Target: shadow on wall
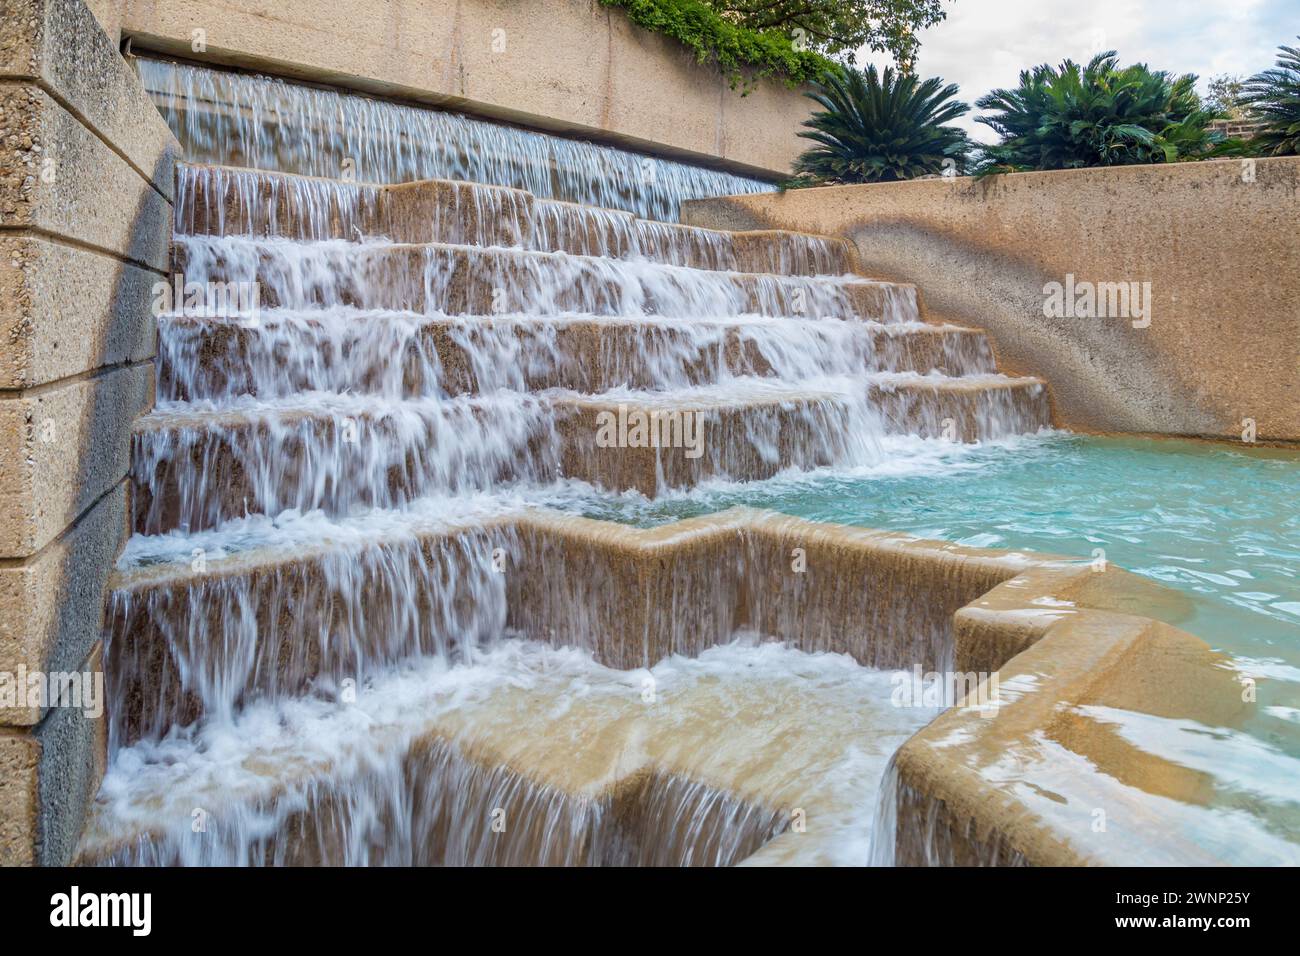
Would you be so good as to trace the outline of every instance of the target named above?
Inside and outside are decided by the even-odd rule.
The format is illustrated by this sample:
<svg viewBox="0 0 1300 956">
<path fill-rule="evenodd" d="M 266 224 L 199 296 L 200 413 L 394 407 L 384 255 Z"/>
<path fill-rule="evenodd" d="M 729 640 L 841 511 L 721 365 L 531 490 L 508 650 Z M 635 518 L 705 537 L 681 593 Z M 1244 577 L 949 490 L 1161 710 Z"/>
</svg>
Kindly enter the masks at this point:
<svg viewBox="0 0 1300 956">
<path fill-rule="evenodd" d="M 102 479 L 106 459 L 112 462 L 113 483 L 78 516 L 61 538 L 73 544 L 62 554 L 54 588 L 58 616 L 46 672 L 103 670 L 102 644 L 107 579 L 123 543 L 126 529 L 126 473 L 129 466 L 132 424 L 152 406 L 155 376 L 153 359 L 105 366 L 113 357 L 107 343 L 140 340 L 142 324 L 153 355 L 156 331 L 151 309 L 153 283 L 166 276 L 136 264 L 118 262 L 112 288 L 108 321 L 96 351 L 97 387 L 90 404 L 79 420 L 76 440 L 79 489 Z M 65 865 L 70 862 L 107 764 L 107 713 L 94 720 L 75 708 L 48 709 L 34 733 L 41 745 L 37 862 L 41 865 Z M 146 192 L 132 219 L 131 234 L 134 239 L 170 229 L 170 221 L 158 222 L 156 206 Z M 166 154 L 152 171 L 154 179 L 174 176 L 175 157 Z"/>
</svg>

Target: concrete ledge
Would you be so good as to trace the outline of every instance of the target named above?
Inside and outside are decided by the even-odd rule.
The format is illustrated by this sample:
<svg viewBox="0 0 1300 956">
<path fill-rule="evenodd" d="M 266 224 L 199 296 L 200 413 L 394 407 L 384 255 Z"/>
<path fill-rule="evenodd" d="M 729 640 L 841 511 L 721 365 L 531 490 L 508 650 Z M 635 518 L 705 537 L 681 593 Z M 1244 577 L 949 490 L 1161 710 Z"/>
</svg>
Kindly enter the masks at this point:
<svg viewBox="0 0 1300 956">
<path fill-rule="evenodd" d="M 7 346 L 0 350 L 0 390 L 27 389 L 103 367 L 146 361 L 156 353 L 156 323 L 151 310 L 153 284 L 161 279 L 158 274 L 107 255 L 29 235 L 0 238 L 0 338 Z"/>
<path fill-rule="evenodd" d="M 1210 841 L 1194 826 L 1195 815 L 1216 802 L 1213 785 L 1199 771 L 1125 742 L 1112 724 L 1091 718 L 1090 707 L 1112 708 L 1133 716 L 1185 720 L 1209 729 L 1238 726 L 1247 710 L 1237 676 L 1226 661 L 1193 636 L 1148 618 L 1075 608 L 1063 609 L 1041 639 L 1000 668 L 1001 703 L 994 720 L 968 706 L 950 709 L 913 737 L 896 754 L 891 782 L 897 841 L 891 862 L 901 865 L 1198 865 L 1295 863 L 1297 848 L 1257 824 L 1252 839 L 1246 813 L 1238 819 L 1232 836 Z"/>
<path fill-rule="evenodd" d="M 26 25 L 26 29 L 4 31 L 0 38 L 0 78 L 35 81 L 77 115 L 78 119 L 106 143 L 169 200 L 173 194 L 174 180 L 172 172 L 180 148 L 117 49 L 115 25 L 111 38 L 82 0 L 0 0 L 0 23 Z M 100 2 L 100 14 L 107 23 L 115 18 L 111 2 Z"/>
<path fill-rule="evenodd" d="M 634 26 L 621 11 L 600 8 L 591 0 L 553 0 L 545 4 L 522 4 L 501 0 L 401 0 L 363 11 L 342 0 L 283 0 L 271 6 L 251 0 L 174 0 L 164 3 L 127 1 L 121 29 L 139 48 L 437 105 L 548 131 L 592 139 L 762 177 L 783 178 L 804 144 L 795 136 L 811 105 L 799 92 L 774 81 L 764 81 L 743 98 L 715 68 L 700 65 L 683 46 Z M 196 36 L 202 36 L 204 50 L 194 50 Z"/>
<path fill-rule="evenodd" d="M 1247 419 L 1254 420 L 1259 440 L 1300 441 L 1300 249 L 1294 226 L 1300 219 L 1300 157 L 1013 174 L 983 180 L 957 179 L 824 188 L 686 202 L 682 221 L 717 229 L 785 228 L 848 237 L 857 247 L 861 272 L 918 286 L 928 311 L 937 318 L 987 329 L 1004 372 L 1042 376 L 1052 388 L 1061 424 L 1078 430 L 1147 433 L 1240 439 Z M 1151 326 L 1136 329 L 1129 318 L 1047 318 L 1044 313 L 1046 283 L 1065 283 L 1068 274 L 1080 282 L 1150 282 Z"/>
<path fill-rule="evenodd" d="M 125 530 L 125 485 L 117 485 L 61 538 L 28 562 L 0 567 L 0 671 L 12 674 L 20 670 L 49 672 L 74 670 L 99 639 L 104 617 L 104 588 Z M 43 714 L 37 707 L 0 708 L 0 725 L 29 726 L 38 722 Z"/>
<path fill-rule="evenodd" d="M 1183 593 L 1113 567 L 1096 568 L 1087 564 L 1035 567 L 989 590 L 985 595 L 957 610 L 953 621 L 955 665 L 957 670 L 991 673 L 1004 667 L 1013 657 L 1037 643 L 1057 623 L 1075 615 L 1077 606 L 1156 619 L 1168 624 L 1181 624 L 1191 619 L 1193 613 L 1192 600 Z M 1052 599 L 1034 606 L 1033 601 L 1046 596 Z"/>
<path fill-rule="evenodd" d="M 379 725 L 344 768 L 272 753 L 257 756 L 263 774 L 233 792 L 190 780 L 152 796 L 149 818 L 121 821 L 108 810 L 95 813 L 77 852 L 77 865 L 221 865 L 262 863 L 279 866 L 403 865 L 556 866 L 648 866 L 729 865 L 747 856 L 788 824 L 788 814 L 698 776 L 663 767 L 668 746 L 662 738 L 717 730 L 705 715 L 686 728 L 655 727 L 638 703 L 614 713 L 576 701 L 560 715 L 553 696 L 544 689 L 502 691 L 423 722 L 414 730 Z M 245 845 L 236 826 L 226 826 L 250 809 L 270 825 Z M 419 836 L 409 841 L 347 839 L 361 832 L 388 833 L 398 825 Z M 202 807 L 224 825 L 196 834 L 190 827 L 194 806 Z M 683 705 L 708 710 L 707 694 L 687 694 Z M 377 803 L 356 794 L 382 793 L 397 800 Z M 491 825 L 497 811 L 512 823 L 499 831 Z M 523 727 L 547 728 L 534 735 Z M 627 737 L 643 745 L 637 753 Z M 808 736 L 818 732 L 809 720 Z"/>
<path fill-rule="evenodd" d="M 224 668 L 223 650 L 245 638 L 193 645 L 185 634 L 255 635 L 258 666 L 247 687 L 226 685 L 230 693 L 293 693 L 321 674 L 357 676 L 357 668 L 378 666 L 438 641 L 459 642 L 462 633 L 408 633 L 365 614 L 366 601 L 413 588 L 427 621 L 459 620 L 455 593 L 447 601 L 419 583 L 431 573 L 502 588 L 507 627 L 533 639 L 590 649 L 601 663 L 621 669 L 649 666 L 671 654 L 697 655 L 744 629 L 780 636 L 803 650 L 845 653 L 869 667 L 945 669 L 953 659 L 953 612 L 1002 582 L 1052 561 L 1048 557 L 967 548 L 898 534 L 810 522 L 795 518 L 739 508 L 650 530 L 538 510 L 457 527 L 443 526 L 349 546 L 250 551 L 211 561 L 199 572 L 186 560 L 114 574 L 107 653 L 117 709 L 111 717 L 125 742 L 195 720 L 205 710 L 192 685 L 196 675 Z M 505 563 L 504 575 L 483 570 L 498 550 Z"/>
<path fill-rule="evenodd" d="M 152 364 L 122 367 L 98 376 L 77 379 L 45 389 L 0 399 L 0 529 L 0 557 L 23 558 L 41 550 L 127 473 L 131 440 L 128 424 L 150 407 L 153 395 Z"/>
<path fill-rule="evenodd" d="M 479 393 L 481 384 L 464 332 L 482 339 L 490 336 L 535 359 L 519 369 L 528 392 L 557 388 L 592 395 L 623 386 L 637 390 L 652 390 L 660 383 L 654 357 L 665 352 L 683 356 L 682 370 L 691 386 L 714 384 L 726 373 L 772 378 L 774 371 L 758 343 L 763 331 L 750 324 L 687 319 L 674 322 L 657 319 L 463 319 L 436 317 L 423 321 L 401 361 L 404 394 L 410 397 L 428 393 L 427 366 L 436 357 L 442 375 L 436 385 L 453 395 Z M 254 363 L 269 361 L 272 338 L 255 329 L 219 319 L 167 315 L 162 321 L 169 330 L 170 355 L 159 366 L 159 397 L 185 401 L 259 393 L 259 381 L 253 374 Z M 958 375 L 994 372 L 992 355 L 982 331 L 951 327 L 918 325 L 896 332 L 886 325 L 873 332 L 875 362 L 896 371 Z M 363 391 L 367 382 L 388 372 L 398 357 L 380 353 L 371 364 L 355 364 L 356 378 L 340 383 L 339 390 Z M 286 366 L 268 395 L 265 379 L 260 382 L 261 398 L 282 397 L 310 389 L 312 381 L 308 375 Z M 352 330 L 311 327 L 293 335 L 307 348 L 327 349 L 351 340 Z M 814 326 L 809 327 L 831 336 L 838 330 L 829 323 Z M 178 378 L 174 367 L 185 366 L 187 375 Z M 707 328 L 716 331 L 716 338 L 698 334 Z"/>
<path fill-rule="evenodd" d="M 38 86 L 25 83 L 0 83 L 0 111 L 5 128 L 16 131 L 0 143 L 0 227 L 36 230 L 121 257 L 162 272 L 167 268 L 171 210 L 169 202 L 120 156 Z"/>
<path fill-rule="evenodd" d="M 853 247 L 845 240 L 780 231 L 720 232 L 637 218 L 633 213 L 535 197 L 525 190 L 461 181 L 429 179 L 393 184 L 364 183 L 229 166 L 181 164 L 178 168 L 177 233 L 192 235 L 251 235 L 317 240 L 330 238 L 353 239 L 358 235 L 381 236 L 396 243 L 441 243 L 515 247 L 540 252 L 562 251 L 571 255 L 624 258 L 643 255 L 663 263 L 702 269 L 786 275 L 839 275 L 854 271 Z"/>
</svg>

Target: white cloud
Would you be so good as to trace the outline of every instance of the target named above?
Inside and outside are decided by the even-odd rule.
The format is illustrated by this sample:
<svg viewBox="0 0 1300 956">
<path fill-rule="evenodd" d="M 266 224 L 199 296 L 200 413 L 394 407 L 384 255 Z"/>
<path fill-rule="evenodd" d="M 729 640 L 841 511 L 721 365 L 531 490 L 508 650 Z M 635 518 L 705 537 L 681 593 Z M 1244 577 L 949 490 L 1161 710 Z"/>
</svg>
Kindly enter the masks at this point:
<svg viewBox="0 0 1300 956">
<path fill-rule="evenodd" d="M 1015 86 L 1020 70 L 1045 62 L 1057 63 L 1068 57 L 1080 62 L 1105 49 L 1117 49 L 1122 63 L 1147 62 L 1152 68 L 1199 75 L 1202 93 L 1209 78 L 1223 73 L 1249 75 L 1272 65 L 1279 45 L 1292 45 L 1300 27 L 1294 15 L 1293 0 L 1237 0 L 1231 3 L 1202 0 L 956 0 L 945 4 L 947 19 L 922 33 L 917 69 L 922 76 L 939 75 L 960 85 L 962 98 L 971 103 L 994 88 Z M 976 139 L 988 142 L 996 138 L 990 129 L 974 122 L 975 110 L 961 121 Z M 888 58 L 873 56 L 875 63 L 888 62 Z"/>
</svg>

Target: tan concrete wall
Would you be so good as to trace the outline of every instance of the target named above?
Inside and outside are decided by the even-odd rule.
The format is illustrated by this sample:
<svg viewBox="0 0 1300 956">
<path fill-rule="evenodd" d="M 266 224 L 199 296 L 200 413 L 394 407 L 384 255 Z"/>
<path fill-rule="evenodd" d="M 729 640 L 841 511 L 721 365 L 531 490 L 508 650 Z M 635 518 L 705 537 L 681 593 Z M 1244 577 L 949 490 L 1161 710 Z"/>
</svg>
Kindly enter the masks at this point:
<svg viewBox="0 0 1300 956">
<path fill-rule="evenodd" d="M 918 285 L 930 317 L 988 329 L 1004 371 L 1042 375 L 1052 387 L 1059 424 L 1082 430 L 1170 434 L 1242 439 L 1243 419 L 1253 419 L 1259 440 L 1300 441 L 1300 158 L 1276 158 L 1244 164 L 1238 160 L 1006 175 L 978 181 L 967 178 L 811 189 L 686 203 L 683 222 L 731 229 L 784 228 L 849 237 L 856 245 L 865 274 Z M 1137 329 L 1124 318 L 1049 318 L 1044 316 L 1045 284 L 1065 281 L 1068 273 L 1081 282 L 1151 282 L 1151 326 Z"/>
<path fill-rule="evenodd" d="M 743 98 L 717 69 L 699 64 L 683 46 L 633 25 L 621 11 L 602 8 L 593 0 L 393 0 L 380 4 L 359 4 L 338 0 L 123 0 L 121 31 L 137 49 L 150 49 L 212 63 L 231 65 L 433 104 L 555 132 L 573 134 L 749 174 L 783 177 L 801 148 L 796 133 L 811 104 L 801 94 L 778 81 L 764 81 Z M 195 37 L 202 39 L 204 50 L 195 50 Z"/>
<path fill-rule="evenodd" d="M 0 678 L 12 693 L 20 674 L 102 673 L 101 638 L 105 583 L 125 532 L 125 487 L 131 424 L 152 402 L 155 337 L 151 285 L 165 276 L 177 144 L 94 14 L 81 0 L 0 0 L 0 115 L 5 135 L 0 141 Z M 84 710 L 0 696 L 0 865 L 68 862 L 104 768 L 106 724 Z"/>
</svg>

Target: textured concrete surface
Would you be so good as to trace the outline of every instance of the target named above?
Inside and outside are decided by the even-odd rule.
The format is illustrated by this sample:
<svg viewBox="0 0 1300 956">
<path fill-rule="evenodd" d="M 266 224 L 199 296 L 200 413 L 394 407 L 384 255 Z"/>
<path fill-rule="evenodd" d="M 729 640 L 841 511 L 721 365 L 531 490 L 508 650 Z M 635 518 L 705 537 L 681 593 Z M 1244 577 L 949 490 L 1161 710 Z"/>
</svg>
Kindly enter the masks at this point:
<svg viewBox="0 0 1300 956">
<path fill-rule="evenodd" d="M 37 810 L 39 803 L 39 785 L 37 768 L 40 760 L 40 747 L 29 734 L 0 727 L 0 866 L 33 865 L 37 862 Z"/>
<path fill-rule="evenodd" d="M 0 85 L 0 112 L 10 133 L 0 143 L 0 220 L 7 229 L 25 229 L 55 235 L 160 271 L 167 267 L 171 208 L 167 200 L 118 154 L 38 86 L 26 84 Z"/>
<path fill-rule="evenodd" d="M 1042 638 L 999 669 L 1002 704 L 991 721 L 970 707 L 948 710 L 906 743 L 895 755 L 897 836 L 895 862 L 904 865 L 1077 865 L 1122 864 L 1204 865 L 1295 862 L 1300 849 L 1281 840 L 1249 839 L 1250 825 L 1239 817 L 1237 839 L 1213 841 L 1197 824 L 1197 814 L 1215 807 L 1214 781 L 1177 759 L 1131 745 L 1107 721 L 1091 719 L 1088 708 L 1114 708 L 1116 713 L 1184 721 L 1193 727 L 1224 729 L 1240 725 L 1245 711 L 1239 678 L 1225 660 L 1189 634 L 1150 619 L 1066 604 L 1048 618 Z M 1041 602 L 1005 610 L 1005 620 L 1041 609 Z M 1031 589 L 1024 597 L 1043 597 Z"/>
<path fill-rule="evenodd" d="M 83 711 L 68 706 L 50 710 L 39 726 L 23 730 L 0 726 L 0 866 L 29 865 L 66 865 L 72 858 L 90 806 L 104 774 L 107 762 L 106 721 L 88 718 Z M 72 668 L 85 673 L 102 672 L 102 655 L 98 643 L 83 660 Z"/>
<path fill-rule="evenodd" d="M 125 475 L 130 459 L 130 423 L 151 407 L 153 394 L 152 366 L 148 363 L 117 368 L 101 375 L 75 379 L 0 402 L 0 555 L 11 558 L 29 556 L 43 548 Z"/>
<path fill-rule="evenodd" d="M 171 198 L 174 182 L 171 169 L 178 155 L 178 145 L 125 61 L 117 54 L 116 35 L 110 37 L 95 19 L 97 15 L 111 23 L 119 16 L 120 0 L 101 0 L 89 8 L 80 0 L 0 0 L 0 23 L 26 25 L 26 29 L 5 29 L 0 35 L 0 77 L 36 82 L 167 198 Z M 59 154 L 45 151 L 59 161 Z"/>
<path fill-rule="evenodd" d="M 0 566 L 0 671 L 13 674 L 22 666 L 31 671 L 63 671 L 74 669 L 99 639 L 104 618 L 104 588 L 119 549 L 125 522 L 125 489 L 120 483 L 57 541 L 28 561 Z M 32 725 L 42 717 L 34 707 L 0 708 L 0 725 Z"/>
<path fill-rule="evenodd" d="M 127 0 L 121 29 L 139 48 L 430 103 L 560 133 L 573 134 L 750 174 L 783 177 L 803 144 L 795 135 L 811 106 L 797 91 L 777 82 L 762 82 L 747 97 L 733 91 L 718 70 L 698 64 L 684 47 L 633 25 L 621 11 L 600 8 L 591 0 L 554 0 L 545 4 L 522 4 L 501 0 L 399 0 L 363 11 L 341 0 L 284 0 L 272 5 L 249 0 Z M 200 35 L 206 49 L 193 49 Z"/>
<path fill-rule="evenodd" d="M 126 0 L 86 0 L 86 5 L 99 23 L 106 36 L 116 45 L 120 39 L 121 14 Z"/>
<path fill-rule="evenodd" d="M 107 767 L 107 721 L 72 707 L 62 707 L 51 710 L 32 734 L 39 743 L 41 760 L 38 769 L 38 861 L 41 865 L 62 866 L 72 859 L 94 798 Z M 76 670 L 84 674 L 103 674 L 102 646 L 98 642 Z"/>
<path fill-rule="evenodd" d="M 130 424 L 152 402 L 155 340 L 151 287 L 166 267 L 177 144 L 117 49 L 115 25 L 105 34 L 95 16 L 115 24 L 114 2 L 97 3 L 95 13 L 78 0 L 0 0 L 0 355 L 0 671 L 71 671 L 98 666 L 106 580 L 123 540 Z M 103 774 L 107 724 L 67 709 L 23 705 L 0 710 L 0 863 L 67 863 L 80 832 L 84 812 Z"/>
<path fill-rule="evenodd" d="M 0 238 L 0 342 L 0 390 L 28 389 L 103 367 L 151 360 L 156 350 L 156 324 L 149 305 L 159 274 L 107 255 L 28 234 Z"/>
<path fill-rule="evenodd" d="M 1007 175 L 980 181 L 965 179 L 795 190 L 778 195 L 723 198 L 686 203 L 683 221 L 712 228 L 786 228 L 852 238 L 865 275 L 917 284 L 931 317 L 987 329 L 1003 371 L 1042 376 L 1051 386 L 1059 423 L 1080 430 L 1169 434 L 1239 439 L 1251 418 L 1260 440 L 1300 441 L 1300 250 L 1295 224 L 1300 218 L 1300 158 L 1275 158 L 1245 163 L 1233 160 Z M 1045 318 L 1045 284 L 1066 282 L 1069 273 L 1079 282 L 1149 282 L 1152 306 L 1149 328 L 1135 328 L 1127 318 Z"/>
</svg>

